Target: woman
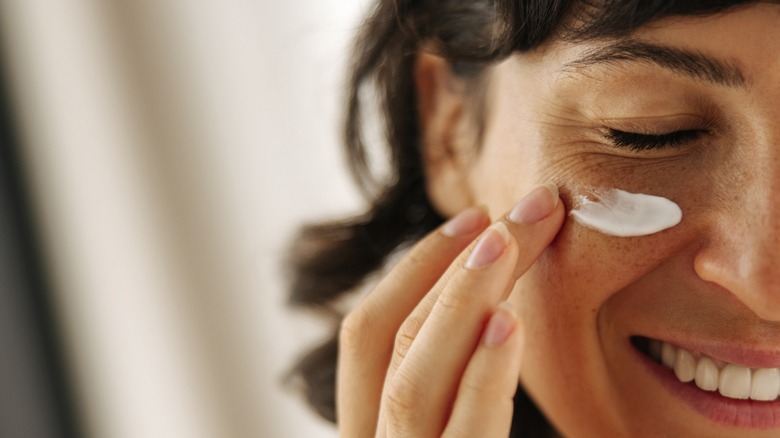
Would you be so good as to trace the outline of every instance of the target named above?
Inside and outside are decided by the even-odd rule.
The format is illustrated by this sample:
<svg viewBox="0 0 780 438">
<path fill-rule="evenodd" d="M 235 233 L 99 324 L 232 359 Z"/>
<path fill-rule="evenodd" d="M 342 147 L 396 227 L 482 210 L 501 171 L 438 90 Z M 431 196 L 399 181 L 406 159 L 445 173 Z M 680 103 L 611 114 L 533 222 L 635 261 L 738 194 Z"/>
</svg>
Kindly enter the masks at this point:
<svg viewBox="0 0 780 438">
<path fill-rule="evenodd" d="M 369 212 L 352 220 L 308 228 L 297 241 L 294 302 L 331 307 L 381 266 L 394 250 L 416 242 L 344 319 L 338 339 L 306 357 L 298 369 L 308 381 L 310 397 L 321 412 L 334 418 L 334 397 L 342 436 L 508 436 L 565 436 L 569 437 L 656 436 L 780 436 L 780 257 L 780 137 L 780 5 L 768 2 L 718 1 L 403 1 L 380 1 L 358 41 L 346 128 L 352 170 L 372 201 Z M 386 136 L 392 174 L 384 180 L 373 179 L 363 141 L 361 95 L 367 85 L 375 85 L 387 125 Z M 672 220 L 664 224 L 632 211 L 638 204 Z M 624 227 L 647 220 L 645 231 Z M 647 199 L 663 202 L 663 207 L 642 205 Z"/>
</svg>

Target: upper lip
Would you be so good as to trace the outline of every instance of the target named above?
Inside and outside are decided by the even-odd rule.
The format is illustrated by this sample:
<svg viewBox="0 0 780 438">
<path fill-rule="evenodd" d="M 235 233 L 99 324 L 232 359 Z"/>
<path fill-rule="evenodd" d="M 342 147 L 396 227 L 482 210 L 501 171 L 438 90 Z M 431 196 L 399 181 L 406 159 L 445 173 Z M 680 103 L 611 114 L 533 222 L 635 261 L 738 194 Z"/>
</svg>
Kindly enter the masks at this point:
<svg viewBox="0 0 780 438">
<path fill-rule="evenodd" d="M 780 350 L 769 350 L 758 345 L 747 343 L 738 343 L 713 340 L 695 339 L 665 339 L 653 338 L 690 351 L 699 353 L 724 362 L 749 368 L 780 368 Z"/>
</svg>

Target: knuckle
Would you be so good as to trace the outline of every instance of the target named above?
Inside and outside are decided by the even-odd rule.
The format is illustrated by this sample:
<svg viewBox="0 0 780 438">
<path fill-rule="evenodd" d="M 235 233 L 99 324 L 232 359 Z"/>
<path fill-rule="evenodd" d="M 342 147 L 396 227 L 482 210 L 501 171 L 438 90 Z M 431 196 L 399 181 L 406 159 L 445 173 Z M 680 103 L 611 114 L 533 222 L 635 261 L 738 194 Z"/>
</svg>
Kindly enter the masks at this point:
<svg viewBox="0 0 780 438">
<path fill-rule="evenodd" d="M 491 424 L 494 428 L 496 423 L 505 423 L 507 432 L 509 433 L 515 409 L 513 398 L 500 398 L 502 399 L 480 400 L 481 401 L 474 400 L 466 406 L 461 407 L 462 410 L 468 410 L 471 418 L 478 418 L 485 422 L 481 424 L 470 421 L 462 421 L 450 422 L 441 436 L 444 438 L 468 438 L 476 436 L 484 436 L 484 432 L 485 426 Z"/>
<path fill-rule="evenodd" d="M 439 239 L 434 235 L 429 235 L 412 247 L 404 257 L 404 263 L 399 264 L 407 269 L 412 270 L 416 269 L 422 266 L 427 266 L 432 259 L 439 257 Z"/>
<path fill-rule="evenodd" d="M 514 394 L 516 387 L 512 388 L 506 385 L 507 380 L 504 377 L 503 373 L 497 373 L 493 367 L 477 366 L 473 365 L 485 365 L 472 362 L 465 372 L 460 384 L 461 390 L 466 391 L 474 395 L 483 395 L 500 394 L 502 395 L 511 389 L 511 394 Z M 492 365 L 499 366 L 497 362 Z"/>
<path fill-rule="evenodd" d="M 339 335 L 340 348 L 347 350 L 361 350 L 371 337 L 372 326 L 371 319 L 363 310 L 356 309 L 345 316 L 341 324 Z"/>
<path fill-rule="evenodd" d="M 458 425 L 454 427 L 448 425 L 448 428 L 442 436 L 444 438 L 468 438 L 473 437 L 472 431 L 468 429 L 465 425 Z"/>
<path fill-rule="evenodd" d="M 496 394 L 500 394 L 507 391 L 498 383 L 489 378 L 471 377 L 465 377 L 461 383 L 461 390 L 469 393 L 473 396 L 481 397 L 485 395 L 485 397 Z"/>
<path fill-rule="evenodd" d="M 415 247 L 405 256 L 403 262 L 397 264 L 396 269 L 400 272 L 401 276 L 414 276 L 415 272 L 428 264 L 426 255 L 427 251 L 422 248 Z"/>
<path fill-rule="evenodd" d="M 403 373 L 398 373 L 390 381 L 386 387 L 385 398 L 384 402 L 387 419 L 397 427 L 400 425 L 410 425 L 417 424 L 423 414 L 420 403 L 422 393 L 420 388 L 415 384 Z"/>
<path fill-rule="evenodd" d="M 411 316 L 402 324 L 395 337 L 394 346 L 394 355 L 396 359 L 401 360 L 406 357 L 413 344 L 422 324 L 418 318 Z"/>
<path fill-rule="evenodd" d="M 440 240 L 436 236 L 438 234 L 431 234 L 426 236 L 415 245 L 412 248 L 409 252 L 408 255 L 413 261 L 418 262 L 425 260 L 435 253 L 438 245 L 437 244 Z"/>
<path fill-rule="evenodd" d="M 474 294 L 468 294 L 457 289 L 460 289 L 460 285 L 456 284 L 452 284 L 452 289 L 446 291 L 439 296 L 437 303 L 441 311 L 452 312 L 460 312 L 467 311 L 473 307 L 474 303 Z"/>
</svg>

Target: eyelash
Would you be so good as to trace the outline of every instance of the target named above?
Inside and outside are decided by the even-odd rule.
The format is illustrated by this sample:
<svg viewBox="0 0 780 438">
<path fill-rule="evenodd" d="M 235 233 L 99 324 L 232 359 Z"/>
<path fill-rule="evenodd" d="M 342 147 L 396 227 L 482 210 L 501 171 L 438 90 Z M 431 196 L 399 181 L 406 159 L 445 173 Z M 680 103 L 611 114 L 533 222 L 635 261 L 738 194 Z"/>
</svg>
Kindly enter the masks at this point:
<svg viewBox="0 0 780 438">
<path fill-rule="evenodd" d="M 702 130 L 682 130 L 659 135 L 645 134 L 627 132 L 610 129 L 606 136 L 616 147 L 629 149 L 636 152 L 666 148 L 670 148 L 679 147 L 698 139 L 706 132 Z"/>
</svg>

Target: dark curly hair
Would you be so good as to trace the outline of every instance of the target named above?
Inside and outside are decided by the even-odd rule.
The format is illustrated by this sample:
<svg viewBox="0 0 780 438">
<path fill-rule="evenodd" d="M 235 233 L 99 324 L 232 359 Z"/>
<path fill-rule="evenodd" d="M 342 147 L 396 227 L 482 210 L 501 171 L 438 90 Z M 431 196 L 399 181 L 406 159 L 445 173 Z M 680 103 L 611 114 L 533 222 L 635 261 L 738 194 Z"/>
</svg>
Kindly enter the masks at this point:
<svg viewBox="0 0 780 438">
<path fill-rule="evenodd" d="M 370 205 L 367 211 L 350 219 L 310 225 L 303 228 L 292 245 L 290 257 L 291 303 L 295 306 L 322 310 L 335 321 L 333 337 L 304 356 L 292 371 L 311 405 L 323 417 L 334 422 L 338 419 L 335 404 L 335 380 L 338 345 L 335 329 L 342 316 L 334 305 L 339 299 L 362 284 L 370 274 L 378 270 L 391 253 L 420 238 L 440 224 L 444 219 L 433 207 L 426 192 L 420 146 L 421 135 L 413 73 L 416 54 L 423 50 L 431 50 L 448 61 L 454 73 L 462 78 L 475 95 L 487 67 L 515 53 L 532 50 L 551 38 L 574 41 L 625 37 L 646 23 L 670 16 L 716 14 L 754 2 L 744 0 L 377 0 L 373 10 L 365 20 L 355 43 L 349 79 L 343 135 L 349 169 Z M 551 426 L 519 387 L 514 406 L 519 413 L 513 421 L 513 436 L 547 436 Z M 367 145 L 365 121 L 366 103 L 376 105 L 384 124 L 384 145 Z M 388 154 L 390 175 L 380 178 L 374 168 L 369 151 L 383 148 Z M 477 95 L 475 117 L 480 120 L 481 114 Z M 374 91 L 373 100 L 364 99 L 365 91 Z"/>
</svg>

